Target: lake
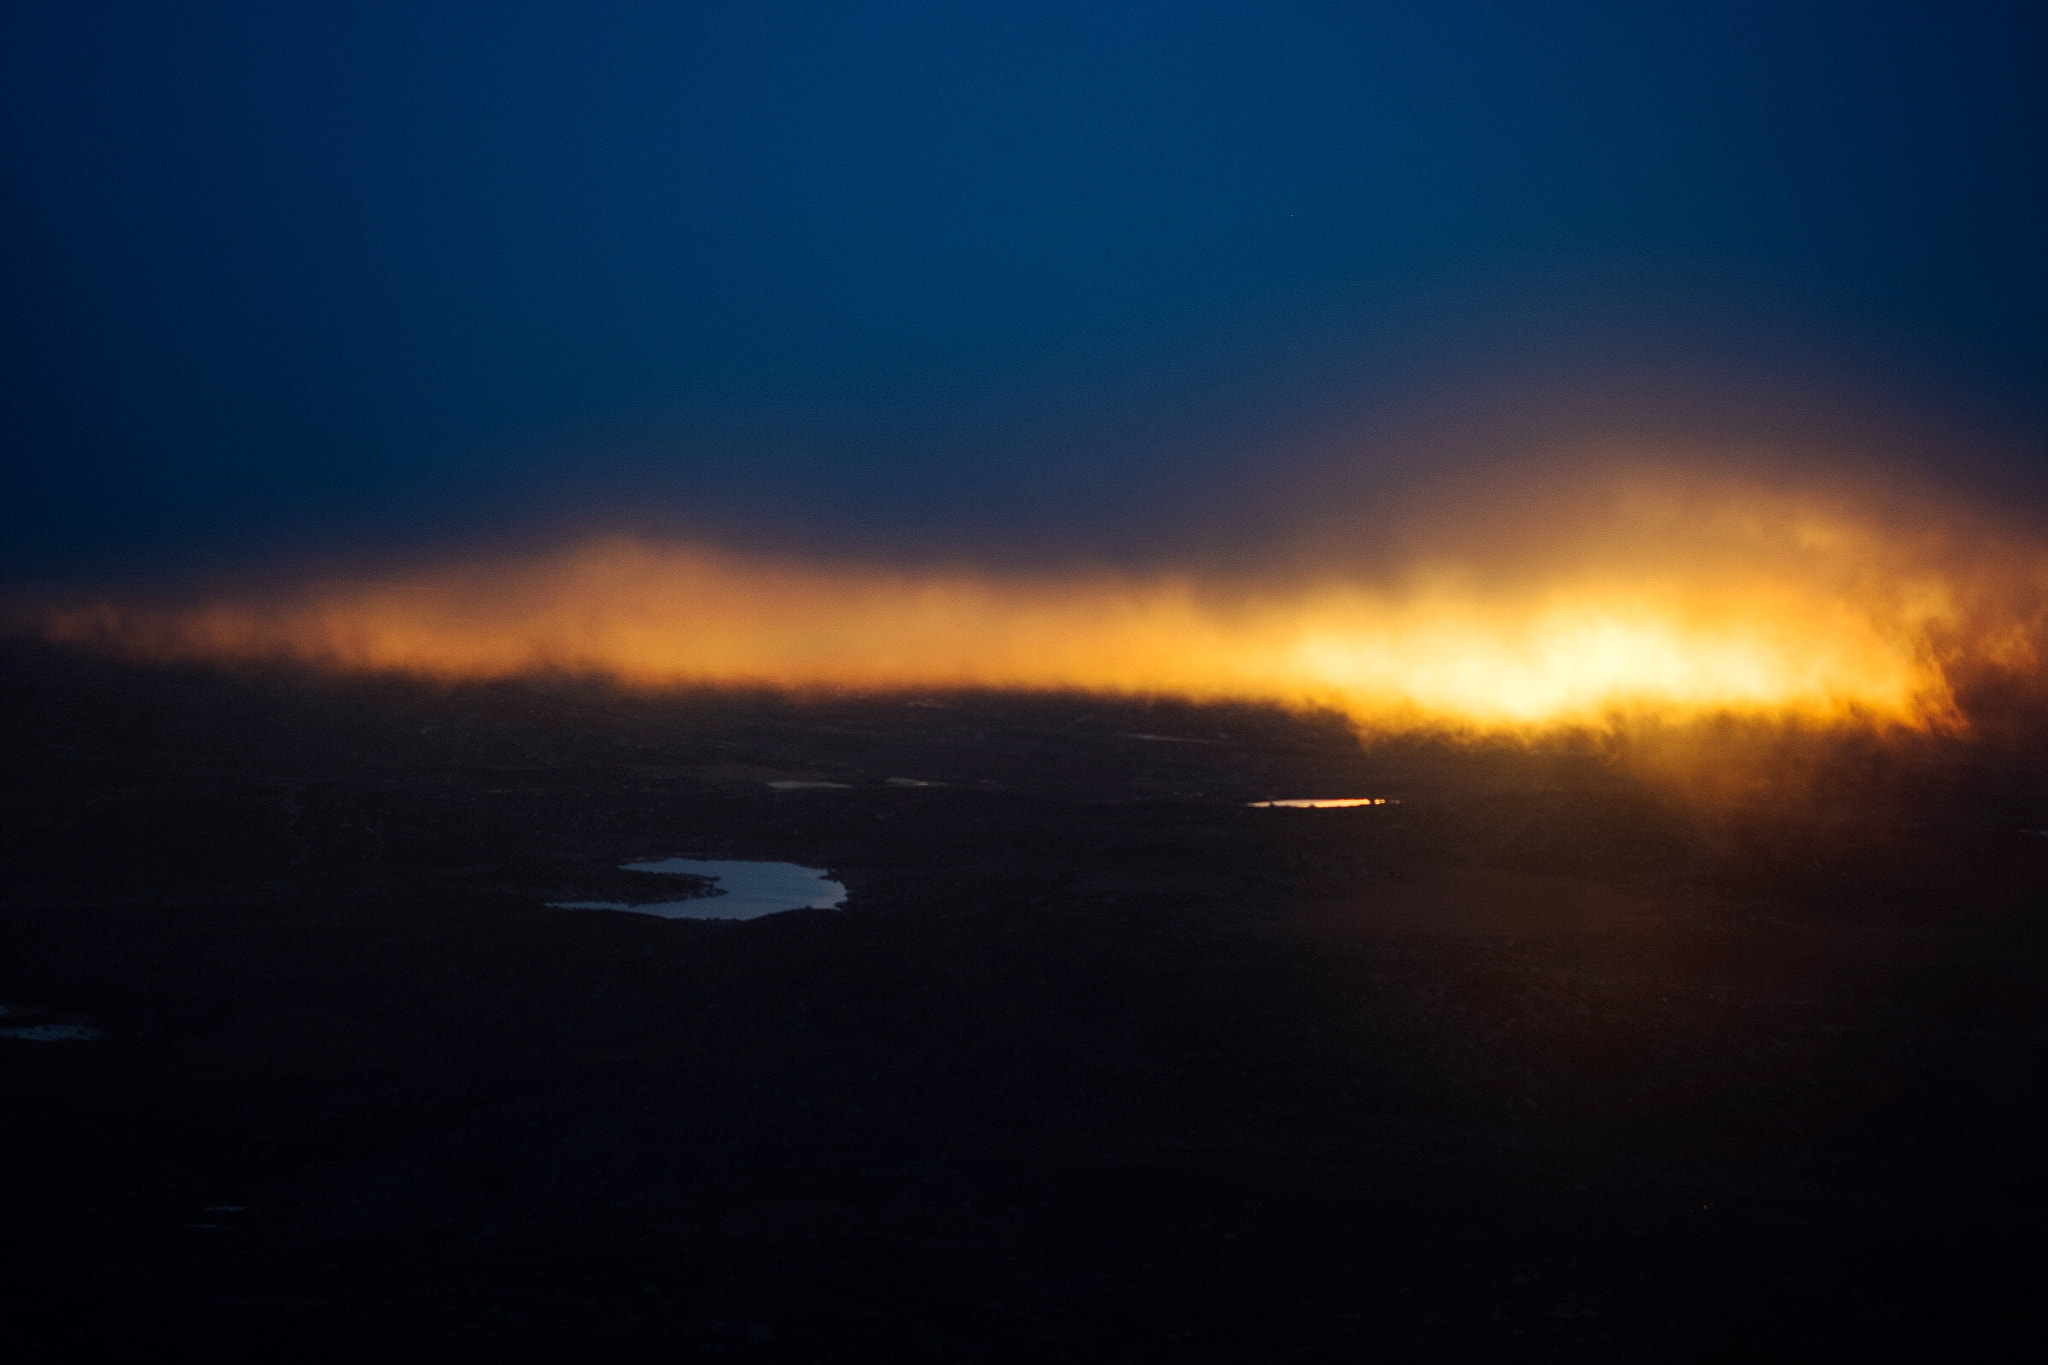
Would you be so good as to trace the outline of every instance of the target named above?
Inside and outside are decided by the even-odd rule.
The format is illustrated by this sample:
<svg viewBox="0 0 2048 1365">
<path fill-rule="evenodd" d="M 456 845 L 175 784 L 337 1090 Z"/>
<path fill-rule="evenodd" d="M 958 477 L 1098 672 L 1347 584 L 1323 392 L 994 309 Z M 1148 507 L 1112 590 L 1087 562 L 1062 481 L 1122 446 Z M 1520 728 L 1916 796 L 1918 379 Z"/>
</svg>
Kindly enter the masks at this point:
<svg viewBox="0 0 2048 1365">
<path fill-rule="evenodd" d="M 622 911 L 674 919 L 747 920 L 798 909 L 836 909 L 846 898 L 845 886 L 827 877 L 822 870 L 784 862 L 669 858 L 621 864 L 622 870 L 699 877 L 713 880 L 715 894 L 673 901 L 635 904 L 606 901 L 550 902 L 553 908 Z"/>
</svg>

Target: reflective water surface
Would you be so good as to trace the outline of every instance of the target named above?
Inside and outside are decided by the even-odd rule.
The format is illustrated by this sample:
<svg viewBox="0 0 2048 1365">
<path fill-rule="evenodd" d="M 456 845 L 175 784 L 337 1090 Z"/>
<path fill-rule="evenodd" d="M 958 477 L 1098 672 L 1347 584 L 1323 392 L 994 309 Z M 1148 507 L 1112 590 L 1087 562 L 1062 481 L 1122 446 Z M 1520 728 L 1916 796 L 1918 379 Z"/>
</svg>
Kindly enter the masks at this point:
<svg viewBox="0 0 2048 1365">
<path fill-rule="evenodd" d="M 1282 808 L 1327 809 L 1400 804 L 1397 800 L 1381 797 L 1353 798 L 1280 799 L 1246 803 L 1252 808 Z"/>
<path fill-rule="evenodd" d="M 673 919 L 746 920 L 797 909 L 838 907 L 845 900 L 846 888 L 820 870 L 782 862 L 670 858 L 621 864 L 623 870 L 693 876 L 714 880 L 714 894 L 675 901 L 639 904 L 605 901 L 550 902 L 553 908 L 624 911 Z"/>
<path fill-rule="evenodd" d="M 7 1037 L 30 1041 L 88 1041 L 99 1036 L 99 1030 L 86 1025 L 57 1023 L 38 1024 L 10 1027 L 0 1027 L 0 1037 Z"/>
</svg>

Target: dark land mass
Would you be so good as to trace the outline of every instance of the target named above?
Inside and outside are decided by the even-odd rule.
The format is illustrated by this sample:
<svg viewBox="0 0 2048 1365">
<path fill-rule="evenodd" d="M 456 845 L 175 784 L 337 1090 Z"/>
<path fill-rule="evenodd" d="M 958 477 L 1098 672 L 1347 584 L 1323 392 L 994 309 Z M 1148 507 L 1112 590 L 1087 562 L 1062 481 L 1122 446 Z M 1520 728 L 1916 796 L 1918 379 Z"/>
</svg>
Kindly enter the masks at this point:
<svg viewBox="0 0 2048 1365">
<path fill-rule="evenodd" d="M 1776 767 L 1751 761 L 1755 736 L 1694 737 L 1689 784 L 1592 743 L 1535 750 L 1360 742 L 1333 716 L 1049 695 L 796 699 L 753 692 L 638 694 L 575 678 L 468 686 L 133 666 L 16 643 L 0 654 L 6 845 L 0 916 L 0 1025 L 84 1024 L 91 1042 L 1 1037 L 7 1359 L 716 1358 L 759 1361 L 2036 1360 L 2042 1347 L 2048 1049 L 2048 757 L 2008 747 L 1809 745 Z M 851 889 L 846 907 L 726 924 L 545 908 L 550 899 L 673 899 L 678 883 L 617 864 L 664 855 L 787 860 L 829 869 Z M 1247 809 L 1254 798 L 1388 795 L 1400 805 L 1321 811 Z M 771 790 L 772 780 L 838 781 L 847 789 Z"/>
</svg>

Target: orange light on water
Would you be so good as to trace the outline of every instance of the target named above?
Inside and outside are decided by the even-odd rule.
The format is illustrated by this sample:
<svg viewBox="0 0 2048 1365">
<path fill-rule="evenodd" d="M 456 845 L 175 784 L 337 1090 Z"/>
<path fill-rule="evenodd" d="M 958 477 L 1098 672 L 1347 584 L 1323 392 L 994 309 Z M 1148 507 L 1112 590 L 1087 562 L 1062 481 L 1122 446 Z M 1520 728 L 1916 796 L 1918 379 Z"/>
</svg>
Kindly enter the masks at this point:
<svg viewBox="0 0 2048 1365">
<path fill-rule="evenodd" d="M 1728 494 L 1713 504 L 1583 521 L 1489 563 L 1309 568 L 1284 577 L 1020 575 L 744 557 L 696 545 L 608 539 L 535 559 L 473 562 L 168 611 L 99 607 L 51 617 L 50 634 L 159 657 L 292 658 L 329 666 L 476 678 L 550 670 L 596 671 L 641 684 L 700 683 L 867 689 L 962 687 L 1089 690 L 1336 706 L 1368 725 L 1514 732 L 1638 715 L 1678 721 L 1719 713 L 1923 729 L 1954 724 L 1957 670 L 2033 667 L 2043 560 L 2027 545 L 1954 551 L 1959 539 L 1906 535 L 1881 521 L 1796 499 Z"/>
</svg>

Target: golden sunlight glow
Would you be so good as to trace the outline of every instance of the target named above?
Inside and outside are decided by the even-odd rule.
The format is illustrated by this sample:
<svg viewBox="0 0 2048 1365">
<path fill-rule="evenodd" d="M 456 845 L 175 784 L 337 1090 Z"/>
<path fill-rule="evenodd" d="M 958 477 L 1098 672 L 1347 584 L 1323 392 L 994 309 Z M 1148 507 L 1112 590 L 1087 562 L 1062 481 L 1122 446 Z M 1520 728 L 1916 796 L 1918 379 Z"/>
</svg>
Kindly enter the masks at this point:
<svg viewBox="0 0 2048 1365">
<path fill-rule="evenodd" d="M 1910 527 L 1813 498 L 1672 488 L 1613 498 L 1518 528 L 1511 548 L 1393 566 L 1335 562 L 1276 577 L 1012 575 L 737 556 L 701 546 L 614 539 L 518 561 L 479 561 L 165 611 L 97 607 L 52 617 L 50 634 L 156 657 L 293 658 L 329 666 L 475 678 L 553 669 L 597 672 L 641 684 L 703 683 L 868 689 L 975 687 L 1089 690 L 1334 705 L 1368 726 L 1518 731 L 1637 715 L 1677 721 L 1718 713 L 1920 729 L 1954 725 L 1957 670 L 2034 667 L 2042 557 L 1951 521 L 1915 520 Z"/>
</svg>

